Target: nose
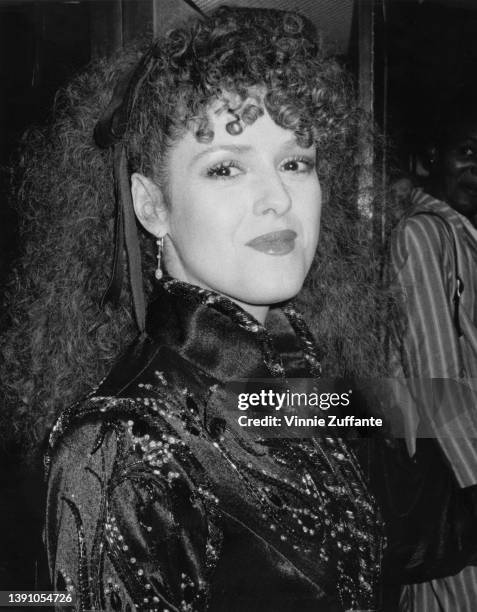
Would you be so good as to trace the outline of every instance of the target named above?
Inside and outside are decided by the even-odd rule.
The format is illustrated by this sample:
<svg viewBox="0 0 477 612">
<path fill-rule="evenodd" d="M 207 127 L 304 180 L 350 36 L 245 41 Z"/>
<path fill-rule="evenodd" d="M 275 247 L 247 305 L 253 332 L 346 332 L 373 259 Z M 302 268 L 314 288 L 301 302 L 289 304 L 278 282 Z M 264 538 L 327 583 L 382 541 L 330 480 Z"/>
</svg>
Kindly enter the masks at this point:
<svg viewBox="0 0 477 612">
<path fill-rule="evenodd" d="M 271 212 L 278 216 L 285 214 L 292 207 L 292 200 L 287 187 L 284 183 L 278 171 L 273 169 L 266 173 L 262 173 L 260 177 L 257 181 L 256 194 L 256 198 L 254 202 L 254 213 L 257 215 L 264 215 Z"/>
</svg>

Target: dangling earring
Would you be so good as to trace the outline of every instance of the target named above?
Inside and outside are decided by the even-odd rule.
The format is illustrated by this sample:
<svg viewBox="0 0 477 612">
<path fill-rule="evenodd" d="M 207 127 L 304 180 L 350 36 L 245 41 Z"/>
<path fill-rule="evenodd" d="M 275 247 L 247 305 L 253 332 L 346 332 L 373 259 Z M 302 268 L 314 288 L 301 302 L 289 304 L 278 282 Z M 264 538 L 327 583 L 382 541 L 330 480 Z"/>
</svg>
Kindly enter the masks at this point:
<svg viewBox="0 0 477 612">
<path fill-rule="evenodd" d="M 157 267 L 155 271 L 155 277 L 158 281 L 162 278 L 163 274 L 161 267 L 161 263 L 164 243 L 164 242 L 164 237 L 159 237 L 156 242 L 157 246 Z"/>
</svg>

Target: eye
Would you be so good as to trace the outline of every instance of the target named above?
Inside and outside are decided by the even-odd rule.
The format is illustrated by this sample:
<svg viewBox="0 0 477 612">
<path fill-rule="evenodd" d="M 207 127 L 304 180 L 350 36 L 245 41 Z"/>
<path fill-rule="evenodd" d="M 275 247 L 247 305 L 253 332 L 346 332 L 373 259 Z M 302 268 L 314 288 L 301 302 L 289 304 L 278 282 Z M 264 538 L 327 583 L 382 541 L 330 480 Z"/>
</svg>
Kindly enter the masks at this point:
<svg viewBox="0 0 477 612">
<path fill-rule="evenodd" d="M 236 161 L 228 161 L 226 162 L 221 162 L 207 169 L 207 177 L 218 179 L 232 179 L 238 176 L 243 173 L 243 170 Z"/>
<path fill-rule="evenodd" d="M 309 157 L 298 156 L 286 160 L 282 163 L 281 168 L 283 171 L 288 172 L 299 174 L 307 174 L 313 171 L 315 167 L 315 162 L 313 158 Z"/>
<path fill-rule="evenodd" d="M 466 143 L 468 144 L 464 144 L 461 148 L 460 151 L 463 156 L 468 157 L 475 156 L 477 152 L 477 147 L 473 144 Z"/>
</svg>

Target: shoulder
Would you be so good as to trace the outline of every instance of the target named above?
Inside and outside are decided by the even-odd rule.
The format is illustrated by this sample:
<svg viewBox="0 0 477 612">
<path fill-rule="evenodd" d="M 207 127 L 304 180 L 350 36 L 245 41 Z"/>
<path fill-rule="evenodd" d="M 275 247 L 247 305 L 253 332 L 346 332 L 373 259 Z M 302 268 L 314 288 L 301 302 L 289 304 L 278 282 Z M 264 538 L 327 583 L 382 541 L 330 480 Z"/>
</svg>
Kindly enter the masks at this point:
<svg viewBox="0 0 477 612">
<path fill-rule="evenodd" d="M 198 495 L 196 482 L 200 482 L 200 469 L 185 439 L 172 430 L 170 421 L 158 414 L 153 423 L 148 414 L 132 419 L 118 412 L 118 398 L 103 398 L 94 411 L 89 401 L 77 411 L 79 417 L 58 439 L 50 451 L 46 510 L 45 539 L 52 578 L 58 580 L 57 572 L 73 584 L 85 609 L 106 609 L 101 605 L 91 605 L 90 598 L 101 592 L 108 593 L 111 581 L 119 585 L 126 575 L 124 599 L 136 601 L 137 592 L 143 590 L 143 597 L 151 595 L 155 589 L 162 594 L 174 585 L 180 569 L 168 578 L 168 567 L 176 568 L 181 561 L 181 542 L 185 539 L 189 549 L 204 550 L 208 530 L 206 509 Z M 139 573 L 145 577 L 141 584 L 130 580 Z M 84 581 L 97 586 L 89 591 L 83 591 Z M 114 579 L 117 571 L 121 580 Z M 138 401 L 131 402 L 138 409 Z"/>
<path fill-rule="evenodd" d="M 155 384 L 138 382 L 135 395 L 104 396 L 97 391 L 81 402 L 63 412 L 55 424 L 50 435 L 47 457 L 47 464 L 61 455 L 61 461 L 75 465 L 94 462 L 94 457 L 99 451 L 103 461 L 110 456 L 113 460 L 118 453 L 128 452 L 130 448 L 142 448 L 144 439 L 160 441 L 166 437 L 171 440 L 183 438 L 187 431 L 187 424 L 184 415 L 185 408 L 193 399 L 185 392 L 167 382 L 162 372 L 157 371 Z"/>
<path fill-rule="evenodd" d="M 188 443 L 187 430 L 173 409 L 168 413 L 161 402 L 144 401 L 121 398 L 92 398 L 77 408 L 69 423 L 60 425 L 52 437 L 46 462 L 48 481 L 48 514 L 58 520 L 65 511 L 73 517 L 80 512 L 86 530 L 99 520 L 102 503 L 128 503 L 149 496 L 167 505 L 172 493 L 185 504 L 195 489 L 195 481 L 202 479 L 202 470 Z"/>
<path fill-rule="evenodd" d="M 179 437 L 186 437 L 187 429 L 195 427 L 189 421 L 202 412 L 201 408 L 206 404 L 212 386 L 216 381 L 211 380 L 192 363 L 172 347 L 146 335 L 136 340 L 118 360 L 102 383 L 83 400 L 64 410 L 55 423 L 50 436 L 47 460 L 57 460 L 60 455 L 63 462 L 75 463 L 75 458 L 90 462 L 98 447 L 108 456 L 116 453 L 116 438 L 121 437 L 123 443 L 134 441 L 136 431 L 144 431 L 152 439 L 160 440 L 164 432 L 172 432 Z M 132 431 L 129 426 L 129 422 L 135 424 Z M 187 420 L 186 414 L 194 415 Z"/>
<path fill-rule="evenodd" d="M 409 260 L 418 262 L 423 265 L 430 260 L 437 260 L 441 262 L 449 250 L 451 236 L 448 222 L 445 217 L 431 212 L 418 210 L 409 214 L 401 220 L 396 229 L 393 236 L 391 253 L 394 266 L 401 267 L 406 264 Z"/>
<path fill-rule="evenodd" d="M 166 345 L 144 338 L 135 342 L 117 362 L 111 372 L 95 391 L 75 405 L 64 410 L 57 420 L 51 432 L 46 460 L 47 465 L 55 464 L 57 470 L 67 468 L 68 472 L 78 474 L 100 462 L 102 471 L 111 472 L 115 461 L 138 450 L 146 456 L 151 455 L 147 451 L 150 441 L 159 454 L 164 445 L 171 449 L 170 460 L 176 461 L 174 454 L 176 450 L 181 449 L 179 461 L 187 458 L 188 440 L 191 432 L 203 431 L 201 417 L 209 397 L 210 389 L 209 380 L 195 370 L 193 364 Z"/>
<path fill-rule="evenodd" d="M 200 397 L 202 391 L 217 382 L 206 374 L 173 343 L 169 342 L 162 342 L 160 338 L 155 338 L 147 335 L 143 337 L 138 337 L 118 359 L 113 366 L 108 374 L 91 396 L 108 397 L 136 398 L 146 395 L 150 395 L 149 390 L 157 390 L 170 396 L 177 392 L 181 393 L 185 388 L 189 388 Z"/>
</svg>

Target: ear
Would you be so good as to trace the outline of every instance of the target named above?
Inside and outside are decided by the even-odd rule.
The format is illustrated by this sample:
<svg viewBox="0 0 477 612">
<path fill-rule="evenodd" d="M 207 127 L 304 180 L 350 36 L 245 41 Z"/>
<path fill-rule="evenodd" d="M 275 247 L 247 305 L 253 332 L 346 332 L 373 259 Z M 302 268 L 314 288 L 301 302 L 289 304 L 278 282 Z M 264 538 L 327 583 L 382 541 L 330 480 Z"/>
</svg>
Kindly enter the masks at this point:
<svg viewBox="0 0 477 612">
<path fill-rule="evenodd" d="M 131 177 L 131 190 L 135 213 L 139 221 L 148 232 L 159 238 L 165 236 L 168 231 L 168 213 L 163 194 L 159 186 L 150 179 L 138 173 L 134 173 Z"/>
<path fill-rule="evenodd" d="M 435 170 L 436 163 L 438 160 L 438 149 L 436 145 L 427 145 L 424 150 L 421 160 L 424 167 L 430 174 Z"/>
</svg>

